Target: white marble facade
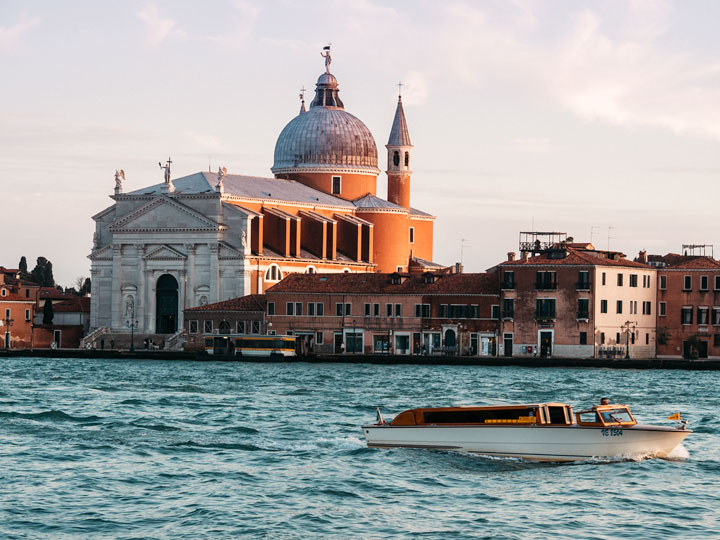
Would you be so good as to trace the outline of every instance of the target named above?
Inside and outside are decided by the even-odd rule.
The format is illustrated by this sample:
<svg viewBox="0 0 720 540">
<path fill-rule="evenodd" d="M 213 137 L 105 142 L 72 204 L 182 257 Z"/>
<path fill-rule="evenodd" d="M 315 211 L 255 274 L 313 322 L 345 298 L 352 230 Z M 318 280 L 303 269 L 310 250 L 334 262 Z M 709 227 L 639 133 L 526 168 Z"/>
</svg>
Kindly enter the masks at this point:
<svg viewBox="0 0 720 540">
<path fill-rule="evenodd" d="M 230 299 L 248 294 L 250 290 L 250 269 L 245 258 L 250 252 L 250 217 L 240 209 L 223 202 L 222 193 L 214 191 L 146 189 L 127 194 L 115 193 L 115 204 L 92 217 L 96 222 L 91 263 L 92 292 L 91 309 L 91 328 L 109 327 L 114 332 L 127 332 L 134 311 L 139 333 L 172 333 L 183 328 L 183 308 Z M 163 279 L 161 287 L 164 291 L 168 283 L 177 290 L 158 294 L 158 282 L 165 274 L 173 277 Z"/>
</svg>

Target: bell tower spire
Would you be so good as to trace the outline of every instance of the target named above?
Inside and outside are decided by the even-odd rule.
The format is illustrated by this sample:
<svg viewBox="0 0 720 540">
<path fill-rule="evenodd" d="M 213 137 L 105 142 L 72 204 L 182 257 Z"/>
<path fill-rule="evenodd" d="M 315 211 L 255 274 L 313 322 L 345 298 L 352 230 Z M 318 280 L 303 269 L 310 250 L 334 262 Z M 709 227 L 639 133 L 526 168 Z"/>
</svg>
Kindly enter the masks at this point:
<svg viewBox="0 0 720 540">
<path fill-rule="evenodd" d="M 388 164 L 387 168 L 388 182 L 388 201 L 392 202 L 406 208 L 410 209 L 410 179 L 412 172 L 410 166 L 410 162 L 412 146 L 402 104 L 401 94 L 399 93 L 397 107 L 387 146 L 388 152 Z M 403 83 L 399 83 L 400 90 Z"/>
</svg>

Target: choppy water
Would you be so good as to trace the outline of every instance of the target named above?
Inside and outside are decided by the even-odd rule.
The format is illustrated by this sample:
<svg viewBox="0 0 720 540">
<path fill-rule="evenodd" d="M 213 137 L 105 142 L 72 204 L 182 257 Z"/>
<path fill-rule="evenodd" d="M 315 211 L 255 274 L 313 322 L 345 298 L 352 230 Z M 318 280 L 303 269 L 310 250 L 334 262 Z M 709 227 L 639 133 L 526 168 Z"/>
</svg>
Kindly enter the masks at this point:
<svg viewBox="0 0 720 540">
<path fill-rule="evenodd" d="M 3 359 L 0 371 L 0 538 L 444 538 L 720 538 L 720 462 L 717 388 L 720 374 L 711 372 L 352 365 L 267 364 L 33 359 Z M 690 418 L 695 433 L 686 440 L 679 460 L 594 461 L 571 464 L 544 464 L 423 450 L 380 450 L 366 449 L 359 426 L 374 420 L 377 405 L 389 416 L 413 406 L 565 400 L 577 406 L 593 404 L 603 395 L 630 405 L 641 422 L 658 422 L 679 409 Z"/>
</svg>

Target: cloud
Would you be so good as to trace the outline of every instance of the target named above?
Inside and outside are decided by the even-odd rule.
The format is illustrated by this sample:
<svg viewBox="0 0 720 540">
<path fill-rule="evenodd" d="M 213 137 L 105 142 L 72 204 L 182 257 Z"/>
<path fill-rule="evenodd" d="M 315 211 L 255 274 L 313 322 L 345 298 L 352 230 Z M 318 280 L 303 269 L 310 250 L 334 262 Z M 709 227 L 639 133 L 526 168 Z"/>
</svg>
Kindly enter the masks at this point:
<svg viewBox="0 0 720 540">
<path fill-rule="evenodd" d="M 137 16 L 146 25 L 147 37 L 148 41 L 151 45 L 156 46 L 160 44 L 164 39 L 170 35 L 174 35 L 183 38 L 186 34 L 182 30 L 174 29 L 177 23 L 173 19 L 161 17 L 155 5 L 151 4 L 147 4 L 141 11 L 137 12 Z"/>
<path fill-rule="evenodd" d="M 19 22 L 12 26 L 6 27 L 0 27 L 0 51 L 7 50 L 14 48 L 24 33 L 41 22 L 37 17 Z"/>
<path fill-rule="evenodd" d="M 235 48 L 241 48 L 245 46 L 254 33 L 256 22 L 262 10 L 261 7 L 245 0 L 237 0 L 232 4 L 236 13 L 233 15 L 234 29 L 230 34 L 214 36 L 206 36 L 207 40 L 223 46 Z"/>
<path fill-rule="evenodd" d="M 551 141 L 547 138 L 516 138 L 511 141 L 513 148 L 524 152 L 540 154 L 541 153 L 547 153 L 551 147 Z"/>
<path fill-rule="evenodd" d="M 425 75 L 417 71 L 409 71 L 402 81 L 402 95 L 403 103 L 409 106 L 422 105 L 427 102 L 429 92 L 427 79 Z"/>
</svg>

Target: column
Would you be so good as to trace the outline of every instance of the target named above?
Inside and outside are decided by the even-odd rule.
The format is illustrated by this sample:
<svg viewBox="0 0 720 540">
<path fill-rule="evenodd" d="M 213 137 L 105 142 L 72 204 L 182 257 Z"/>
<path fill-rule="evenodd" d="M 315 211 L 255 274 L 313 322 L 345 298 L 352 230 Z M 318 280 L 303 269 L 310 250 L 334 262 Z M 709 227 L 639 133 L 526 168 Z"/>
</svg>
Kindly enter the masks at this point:
<svg viewBox="0 0 720 540">
<path fill-rule="evenodd" d="M 210 255 L 209 253 L 210 261 L 210 277 L 209 281 L 210 291 L 210 297 L 208 303 L 214 303 L 219 301 L 220 295 L 219 263 L 219 258 L 220 244 L 213 243 L 209 245 Z"/>
<path fill-rule="evenodd" d="M 196 246 L 193 242 L 189 244 L 185 244 L 184 246 L 188 254 L 188 258 L 186 262 L 187 278 L 187 307 L 196 307 L 195 288 L 195 284 Z"/>
<path fill-rule="evenodd" d="M 122 244 L 112 244 L 112 254 L 113 258 L 112 269 L 111 294 L 111 328 L 114 330 L 123 329 L 125 323 L 120 319 L 123 313 L 121 285 L 123 277 L 122 266 Z"/>
<path fill-rule="evenodd" d="M 136 249 L 138 260 L 137 293 L 135 310 L 136 320 L 138 320 L 138 329 L 145 330 L 147 323 L 147 306 L 145 290 L 145 267 L 146 263 L 144 257 L 146 249 L 144 245 L 136 245 Z"/>
</svg>

